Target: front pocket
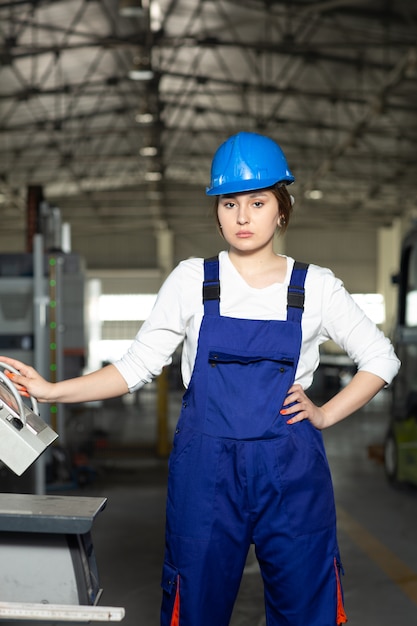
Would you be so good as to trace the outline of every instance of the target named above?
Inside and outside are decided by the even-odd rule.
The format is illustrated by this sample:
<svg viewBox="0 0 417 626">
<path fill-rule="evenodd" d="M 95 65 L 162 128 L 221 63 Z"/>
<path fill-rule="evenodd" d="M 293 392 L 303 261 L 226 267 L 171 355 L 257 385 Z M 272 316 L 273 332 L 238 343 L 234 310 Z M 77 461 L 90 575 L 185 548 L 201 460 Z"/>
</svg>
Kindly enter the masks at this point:
<svg viewBox="0 0 417 626">
<path fill-rule="evenodd" d="M 197 436 L 195 432 L 189 429 L 182 427 L 177 427 L 174 438 L 173 442 L 173 446 L 169 458 L 169 469 L 171 470 L 180 460 L 187 452 L 192 447 L 193 439 Z"/>
<path fill-rule="evenodd" d="M 336 526 L 336 518 L 332 478 L 322 442 L 317 436 L 321 436 L 307 419 L 288 428 L 290 435 L 286 441 L 280 447 L 277 454 L 277 459 L 283 491 L 283 500 L 288 516 L 289 527 L 294 537 L 311 534 Z"/>
<path fill-rule="evenodd" d="M 179 626 L 180 622 L 180 578 L 178 570 L 169 563 L 165 562 L 163 568 L 161 586 L 163 590 L 163 595 L 161 611 L 161 623 L 165 626 Z"/>
<path fill-rule="evenodd" d="M 182 429 L 177 437 L 185 437 L 186 443 L 170 466 L 169 470 L 167 500 L 167 534 L 198 540 L 206 540 L 211 536 L 214 513 L 213 503 L 215 495 L 220 449 L 221 444 L 220 440 L 197 433 L 190 434 L 186 429 Z"/>
<path fill-rule="evenodd" d="M 294 376 L 294 359 L 290 356 L 280 353 L 265 355 L 241 352 L 227 352 L 213 348 L 209 351 L 208 396 L 206 418 L 206 432 L 212 435 L 235 438 L 254 438 L 266 436 L 276 420 Z"/>
</svg>

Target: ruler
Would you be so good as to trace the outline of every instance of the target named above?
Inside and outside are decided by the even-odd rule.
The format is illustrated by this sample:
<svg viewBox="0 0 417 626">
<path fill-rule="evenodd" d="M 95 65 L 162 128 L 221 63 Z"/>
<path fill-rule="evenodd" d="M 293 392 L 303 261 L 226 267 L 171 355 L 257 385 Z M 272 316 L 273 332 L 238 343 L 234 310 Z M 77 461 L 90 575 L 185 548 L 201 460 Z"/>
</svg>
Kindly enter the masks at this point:
<svg viewBox="0 0 417 626">
<path fill-rule="evenodd" d="M 0 622 L 2 619 L 52 621 L 76 621 L 83 622 L 96 621 L 100 622 L 115 621 L 121 621 L 126 613 L 123 607 L 104 607 L 85 605 L 70 605 L 14 602 L 0 602 Z"/>
</svg>

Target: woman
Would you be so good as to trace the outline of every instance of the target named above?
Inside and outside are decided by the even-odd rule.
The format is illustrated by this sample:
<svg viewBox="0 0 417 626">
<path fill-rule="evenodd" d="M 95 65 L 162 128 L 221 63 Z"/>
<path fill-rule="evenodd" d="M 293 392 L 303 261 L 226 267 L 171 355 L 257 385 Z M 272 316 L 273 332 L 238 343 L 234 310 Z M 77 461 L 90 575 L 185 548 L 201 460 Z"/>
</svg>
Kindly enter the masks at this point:
<svg viewBox="0 0 417 626">
<path fill-rule="evenodd" d="M 134 391 L 157 375 L 183 340 L 182 373 L 186 389 L 171 456 L 167 504 L 166 549 L 163 577 L 162 626 L 225 626 L 229 623 L 250 544 L 254 544 L 264 583 L 267 626 L 334 626 L 347 622 L 343 606 L 333 489 L 320 431 L 336 423 L 360 408 L 393 379 L 400 366 L 390 342 L 357 306 L 330 270 L 300 263 L 273 252 L 274 231 L 287 228 L 293 206 L 286 186 L 294 181 L 281 148 L 269 138 L 253 133 L 238 133 L 220 146 L 214 157 L 208 195 L 216 197 L 216 218 L 229 250 L 212 259 L 190 259 L 179 264 L 161 288 L 154 309 L 123 359 L 89 375 L 52 384 L 41 378 L 32 368 L 12 359 L 0 358 L 21 371 L 12 377 L 18 389 L 46 402 L 79 402 L 107 398 Z M 319 362 L 319 345 L 330 337 L 353 358 L 359 370 L 348 385 L 322 406 L 315 405 L 306 393 Z"/>
</svg>

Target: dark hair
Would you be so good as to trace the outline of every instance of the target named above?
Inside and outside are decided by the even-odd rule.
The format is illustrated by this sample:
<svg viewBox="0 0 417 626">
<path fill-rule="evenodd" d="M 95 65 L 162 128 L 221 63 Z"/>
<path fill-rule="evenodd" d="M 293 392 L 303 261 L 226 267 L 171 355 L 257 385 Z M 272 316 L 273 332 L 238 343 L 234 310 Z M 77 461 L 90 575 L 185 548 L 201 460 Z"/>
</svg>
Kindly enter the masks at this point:
<svg viewBox="0 0 417 626">
<path fill-rule="evenodd" d="M 278 200 L 280 216 L 280 226 L 281 228 L 280 233 L 284 234 L 289 224 L 290 219 L 293 209 L 293 203 L 291 199 L 291 196 L 286 185 L 278 184 L 270 188 L 270 189 Z"/>
<path fill-rule="evenodd" d="M 281 183 L 278 183 L 273 186 L 268 188 L 274 195 L 278 201 L 280 217 L 280 234 L 283 234 L 286 230 L 288 226 L 293 208 L 291 197 L 286 186 Z M 222 236 L 222 233 L 218 217 L 218 201 L 220 196 L 216 196 L 213 208 L 214 214 L 218 229 Z"/>
</svg>

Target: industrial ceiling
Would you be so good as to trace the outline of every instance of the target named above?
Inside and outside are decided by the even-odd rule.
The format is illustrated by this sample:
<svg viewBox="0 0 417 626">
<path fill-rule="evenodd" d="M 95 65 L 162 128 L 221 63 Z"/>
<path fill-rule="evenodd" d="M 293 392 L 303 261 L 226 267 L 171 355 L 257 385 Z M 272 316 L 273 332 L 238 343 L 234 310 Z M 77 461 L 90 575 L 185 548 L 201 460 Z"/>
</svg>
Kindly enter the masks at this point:
<svg viewBox="0 0 417 626">
<path fill-rule="evenodd" d="M 229 135 L 244 129 L 270 134 L 283 148 L 296 179 L 291 191 L 296 198 L 294 228 L 324 227 L 338 229 L 354 224 L 373 229 L 390 225 L 395 218 L 414 214 L 417 207 L 417 2 L 411 0 L 11 0 L 0 2 L 0 243 L 6 250 L 26 228 L 28 188 L 39 188 L 48 204 L 61 208 L 63 220 L 71 224 L 72 238 L 89 238 L 90 246 L 100 241 L 124 243 L 133 235 L 145 252 L 155 233 L 172 233 L 178 240 L 186 234 L 196 250 L 213 227 L 206 191 L 213 152 Z M 106 250 L 109 267 L 118 255 L 116 243 Z M 130 71 L 144 68 L 149 72 L 135 80 Z"/>
</svg>

